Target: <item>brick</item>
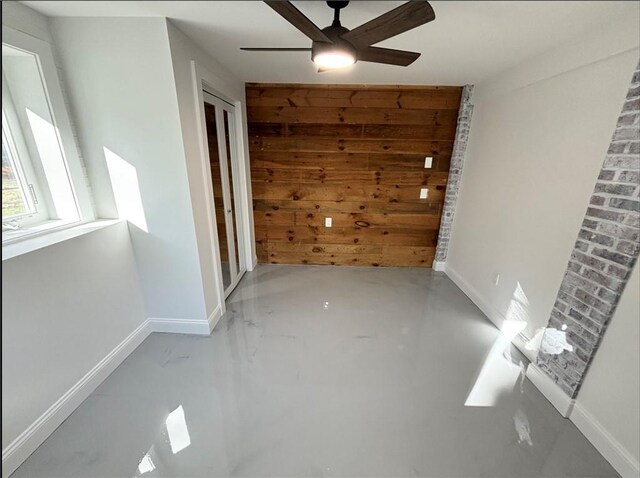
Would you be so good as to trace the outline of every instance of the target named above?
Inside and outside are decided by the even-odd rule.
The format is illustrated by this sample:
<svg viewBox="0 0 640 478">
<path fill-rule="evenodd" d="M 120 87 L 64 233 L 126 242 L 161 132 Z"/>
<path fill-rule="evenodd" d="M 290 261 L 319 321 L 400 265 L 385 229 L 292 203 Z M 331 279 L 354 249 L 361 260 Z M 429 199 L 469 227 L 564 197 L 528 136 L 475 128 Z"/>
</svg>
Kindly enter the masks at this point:
<svg viewBox="0 0 640 478">
<path fill-rule="evenodd" d="M 636 141 L 640 140 L 640 129 L 633 127 L 629 127 L 625 128 L 619 128 L 615 130 L 614 137 L 614 141 Z"/>
<path fill-rule="evenodd" d="M 640 171 L 628 170 L 623 170 L 618 173 L 616 180 L 617 182 L 638 184 L 640 182 Z"/>
<path fill-rule="evenodd" d="M 630 268 L 621 267 L 616 265 L 610 264 L 607 268 L 607 274 L 608 274 L 621 280 L 625 280 L 627 279 L 630 272 Z"/>
<path fill-rule="evenodd" d="M 623 112 L 630 111 L 636 111 L 640 110 L 640 99 L 632 99 L 626 101 L 623 107 Z"/>
<path fill-rule="evenodd" d="M 586 254 L 584 254 L 578 251 L 574 251 L 571 257 L 576 261 L 580 263 L 601 271 L 605 270 L 607 266 L 607 263 L 596 257 L 591 256 Z"/>
<path fill-rule="evenodd" d="M 595 255 L 603 258 L 617 263 L 625 266 L 629 266 L 633 263 L 633 259 L 627 255 L 601 248 L 594 248 L 592 252 Z"/>
<path fill-rule="evenodd" d="M 637 113 L 628 113 L 630 114 L 621 115 L 618 120 L 617 126 L 628 126 L 632 125 L 637 124 L 640 117 Z"/>
<path fill-rule="evenodd" d="M 581 288 L 586 291 L 590 293 L 594 293 L 598 290 L 598 286 L 587 280 L 572 273 L 566 273 L 564 280 L 568 285 Z"/>
<path fill-rule="evenodd" d="M 595 195 L 591 197 L 590 204 L 595 205 L 601 206 L 605 204 L 605 197 L 599 196 L 595 196 Z"/>
<path fill-rule="evenodd" d="M 639 154 L 640 152 L 640 144 L 639 142 L 635 142 L 630 144 L 628 149 L 628 153 L 633 154 Z"/>
<path fill-rule="evenodd" d="M 608 288 L 615 291 L 619 290 L 621 285 L 620 281 L 616 279 L 612 278 L 594 270 L 584 269 L 581 275 L 586 278 L 598 284 Z"/>
<path fill-rule="evenodd" d="M 617 251 L 630 256 L 637 256 L 640 250 L 640 243 L 636 242 L 632 242 L 620 240 L 616 246 Z"/>
<path fill-rule="evenodd" d="M 605 288 L 601 288 L 598 292 L 598 297 L 599 297 L 603 300 L 613 305 L 615 305 L 619 299 L 619 295 Z"/>
<path fill-rule="evenodd" d="M 602 245 L 609 246 L 613 246 L 614 242 L 613 238 L 608 236 L 591 231 L 583 229 L 579 231 L 578 238 L 591 242 L 594 242 Z"/>
<path fill-rule="evenodd" d="M 601 170 L 599 175 L 598 178 L 600 180 L 610 181 L 614 179 L 616 172 L 613 170 Z"/>
<path fill-rule="evenodd" d="M 602 327 L 607 322 L 608 318 L 608 316 L 602 313 L 595 309 L 591 309 L 588 314 L 588 316 L 591 320 L 593 322 L 597 324 L 603 324 L 598 327 Z"/>
<path fill-rule="evenodd" d="M 600 330 L 601 326 L 598 322 L 594 322 L 586 313 L 582 313 L 575 309 L 576 308 L 571 308 L 567 314 L 568 318 L 573 321 L 580 326 L 596 333 Z"/>
<path fill-rule="evenodd" d="M 619 142 L 615 143 L 611 142 L 607 152 L 609 153 L 607 154 L 620 154 L 625 153 L 626 149 L 626 142 Z"/>
<path fill-rule="evenodd" d="M 576 297 L 585 303 L 596 309 L 604 314 L 610 313 L 611 309 L 611 304 L 606 303 L 599 299 L 579 289 L 576 292 Z"/>
<path fill-rule="evenodd" d="M 634 214 L 628 214 L 623 220 L 623 224 L 636 228 L 640 228 L 640 215 Z"/>
<path fill-rule="evenodd" d="M 637 242 L 640 238 L 640 230 L 633 228 L 605 222 L 600 222 L 597 226 L 597 230 L 610 236 Z"/>
<path fill-rule="evenodd" d="M 572 270 L 571 271 L 579 274 L 582 267 L 581 265 L 575 262 L 570 262 L 568 266 L 568 270 Z"/>
<path fill-rule="evenodd" d="M 587 252 L 589 249 L 589 244 L 585 242 L 577 240 L 574 247 L 579 250 L 583 252 Z"/>
<path fill-rule="evenodd" d="M 587 218 L 583 219 L 582 227 L 595 230 L 597 227 L 599 223 L 600 222 L 590 219 Z"/>
<path fill-rule="evenodd" d="M 635 189 L 635 185 L 611 184 L 598 182 L 595 188 L 595 192 L 617 195 L 630 196 L 634 193 Z"/>
<path fill-rule="evenodd" d="M 598 218 L 612 221 L 617 222 L 621 222 L 625 217 L 623 213 L 619 212 L 606 210 L 593 207 L 589 207 L 587 210 L 587 216 L 594 218 Z"/>
<path fill-rule="evenodd" d="M 623 209 L 636 212 L 640 212 L 640 201 L 637 200 L 625 199 L 613 197 L 609 199 L 609 206 L 619 209 Z"/>
<path fill-rule="evenodd" d="M 640 169 L 640 158 L 626 155 L 627 156 L 607 156 L 604 162 L 603 168 L 635 169 Z"/>
</svg>

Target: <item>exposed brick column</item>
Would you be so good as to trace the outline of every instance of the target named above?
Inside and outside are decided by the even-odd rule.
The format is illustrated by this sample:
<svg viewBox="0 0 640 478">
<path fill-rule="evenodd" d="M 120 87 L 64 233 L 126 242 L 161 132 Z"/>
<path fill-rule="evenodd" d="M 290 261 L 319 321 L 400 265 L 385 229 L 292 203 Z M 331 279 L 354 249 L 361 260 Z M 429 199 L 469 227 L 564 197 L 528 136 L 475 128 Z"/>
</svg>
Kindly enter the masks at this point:
<svg viewBox="0 0 640 478">
<path fill-rule="evenodd" d="M 640 63 L 635 72 L 606 157 L 601 170 L 576 242 L 544 335 L 536 364 L 572 398 L 576 396 L 616 307 L 639 253 L 640 243 Z M 558 338 L 562 342 L 562 332 L 566 334 L 566 346 L 558 348 Z"/>
<path fill-rule="evenodd" d="M 456 132 L 451 160 L 446 192 L 444 202 L 434 263 L 435 270 L 441 269 L 438 263 L 443 263 L 446 261 L 455 209 L 464 162 L 464 158 L 468 140 L 473 107 L 471 103 L 471 97 L 473 90 L 473 85 L 465 85 L 463 89 L 457 123 Z"/>
</svg>

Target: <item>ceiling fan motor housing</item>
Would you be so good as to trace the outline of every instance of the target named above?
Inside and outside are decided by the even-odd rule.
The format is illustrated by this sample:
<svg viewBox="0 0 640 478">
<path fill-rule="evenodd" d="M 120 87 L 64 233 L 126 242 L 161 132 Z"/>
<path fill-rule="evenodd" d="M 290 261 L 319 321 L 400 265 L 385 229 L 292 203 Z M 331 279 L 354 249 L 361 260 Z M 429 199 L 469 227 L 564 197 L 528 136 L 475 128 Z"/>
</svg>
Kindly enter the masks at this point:
<svg viewBox="0 0 640 478">
<path fill-rule="evenodd" d="M 351 30 L 344 27 L 332 25 L 322 29 L 323 33 L 332 40 L 333 43 L 314 41 L 312 43 L 312 53 L 311 57 L 313 61 L 317 55 L 324 53 L 328 53 L 343 52 L 353 57 L 357 62 L 357 56 L 355 46 L 340 37 Z"/>
</svg>

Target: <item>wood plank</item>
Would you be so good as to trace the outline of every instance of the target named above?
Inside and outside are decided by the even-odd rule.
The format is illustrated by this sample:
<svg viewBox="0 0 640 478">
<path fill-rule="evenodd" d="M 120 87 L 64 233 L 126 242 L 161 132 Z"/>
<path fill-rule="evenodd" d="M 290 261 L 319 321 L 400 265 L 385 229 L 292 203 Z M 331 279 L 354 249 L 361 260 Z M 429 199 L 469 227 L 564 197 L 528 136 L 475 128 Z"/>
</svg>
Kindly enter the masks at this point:
<svg viewBox="0 0 640 478">
<path fill-rule="evenodd" d="M 357 227 L 331 228 L 308 226 L 300 226 L 256 225 L 256 241 L 271 242 L 279 242 L 297 244 L 354 244 L 377 245 L 393 245 L 431 247 L 436 247 L 438 231 L 413 228 L 361 228 Z"/>
<path fill-rule="evenodd" d="M 457 111 L 460 103 L 461 91 L 432 91 L 428 92 L 417 90 L 361 90 L 345 89 L 317 90 L 305 88 L 252 88 L 247 90 L 247 97 L 253 106 L 278 107 L 339 107 L 427 109 L 452 109 Z"/>
<path fill-rule="evenodd" d="M 340 139 L 320 137 L 252 137 L 249 141 L 249 150 L 295 152 L 327 152 L 332 153 L 337 152 L 379 154 L 386 154 L 390 153 L 401 154 L 448 155 L 452 153 L 453 141 L 406 140 L 384 139 Z"/>
<path fill-rule="evenodd" d="M 263 123 L 250 123 L 249 138 L 260 137 L 317 136 L 325 136 L 344 139 L 346 138 L 397 139 L 451 140 L 455 133 L 455 125 L 434 126 L 418 125 L 410 125 L 340 124 L 324 125 L 320 128 L 313 124 Z"/>
<path fill-rule="evenodd" d="M 386 266 L 395 266 L 399 263 L 415 267 L 430 267 L 435 255 L 435 247 L 391 246 L 379 246 L 331 244 L 320 245 L 298 244 L 294 245 L 277 243 L 258 244 L 257 253 L 262 262 L 279 263 L 290 263 L 294 261 L 310 264 L 335 265 Z"/>
<path fill-rule="evenodd" d="M 461 87 L 370 85 L 347 85 L 247 84 L 247 106 L 254 219 L 258 259 L 262 262 L 285 263 L 430 267 L 434 258 L 455 134 Z M 423 186 L 429 189 L 428 199 L 419 199 L 420 190 Z M 432 156 L 432 168 L 424 169 L 425 156 Z M 325 217 L 332 217 L 333 227 L 324 227 Z"/>
<path fill-rule="evenodd" d="M 408 227 L 422 229 L 438 229 L 440 224 L 440 215 L 428 215 L 417 213 L 340 213 L 335 212 L 330 215 L 332 219 L 333 227 L 369 227 L 373 228 Z M 305 225 L 310 226 L 323 227 L 327 214 L 303 212 L 295 212 L 295 217 L 294 224 L 297 226 Z"/>
<path fill-rule="evenodd" d="M 250 152 L 250 161 L 252 169 L 303 169 L 342 170 L 374 170 L 412 171 L 419 172 L 424 171 L 424 154 L 375 154 L 371 155 L 364 153 L 322 153 L 274 152 L 256 151 Z M 450 163 L 450 155 L 431 155 L 433 163 L 429 171 L 440 172 L 448 172 Z"/>
<path fill-rule="evenodd" d="M 252 182 L 283 183 L 294 183 L 299 184 L 310 183 L 333 184 L 342 184 L 346 183 L 353 184 L 414 185 L 446 185 L 448 177 L 448 172 L 432 172 L 423 168 L 417 172 L 373 170 L 330 170 L 326 171 L 320 168 L 316 169 L 299 169 L 295 168 L 285 169 L 254 168 L 252 175 Z"/>
<path fill-rule="evenodd" d="M 300 184 L 301 185 L 276 183 L 270 184 L 259 182 L 252 184 L 252 194 L 255 199 L 261 199 L 270 200 L 274 199 L 299 201 L 300 200 L 312 201 L 316 200 L 325 201 L 354 201 L 365 200 L 371 202 L 391 203 L 398 202 L 419 202 L 420 186 L 396 186 L 374 185 L 368 186 L 354 185 Z M 436 186 L 429 189 L 428 198 L 432 201 L 442 201 L 444 197 L 445 186 Z"/>
<path fill-rule="evenodd" d="M 254 211 L 298 211 L 320 213 L 327 215 L 334 212 L 369 212 L 374 213 L 397 212 L 414 212 L 432 215 L 441 215 L 442 202 L 434 201 L 428 201 L 416 203 L 384 203 L 361 201 L 363 202 L 347 201 L 338 202 L 332 201 L 315 201 L 265 200 L 256 200 L 254 197 L 253 206 Z"/>
<path fill-rule="evenodd" d="M 248 123 L 307 123 L 330 124 L 384 124 L 407 125 L 429 125 L 434 126 L 455 125 L 457 121 L 457 110 L 432 109 L 423 109 L 355 108 L 322 108 L 300 107 L 269 107 L 253 106 L 249 103 L 247 109 Z"/>
</svg>

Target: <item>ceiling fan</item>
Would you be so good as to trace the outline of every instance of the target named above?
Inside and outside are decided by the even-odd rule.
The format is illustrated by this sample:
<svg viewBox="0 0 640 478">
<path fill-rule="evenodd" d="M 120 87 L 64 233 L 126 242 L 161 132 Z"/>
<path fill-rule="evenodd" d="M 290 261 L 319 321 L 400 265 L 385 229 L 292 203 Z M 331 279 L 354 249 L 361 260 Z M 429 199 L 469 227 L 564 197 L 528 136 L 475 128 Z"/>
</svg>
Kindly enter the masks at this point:
<svg viewBox="0 0 640 478">
<path fill-rule="evenodd" d="M 350 66 L 357 61 L 362 61 L 403 66 L 408 66 L 419 57 L 421 53 L 376 47 L 372 45 L 434 20 L 436 15 L 428 1 L 414 1 L 406 3 L 352 30 L 343 27 L 340 22 L 340 10 L 348 5 L 350 1 L 327 1 L 328 6 L 334 10 L 333 24 L 322 29 L 318 27 L 302 13 L 290 1 L 266 1 L 264 2 L 300 31 L 312 40 L 312 46 L 308 48 L 240 48 L 245 51 L 310 51 L 312 60 L 318 67 L 319 72 Z"/>
</svg>

